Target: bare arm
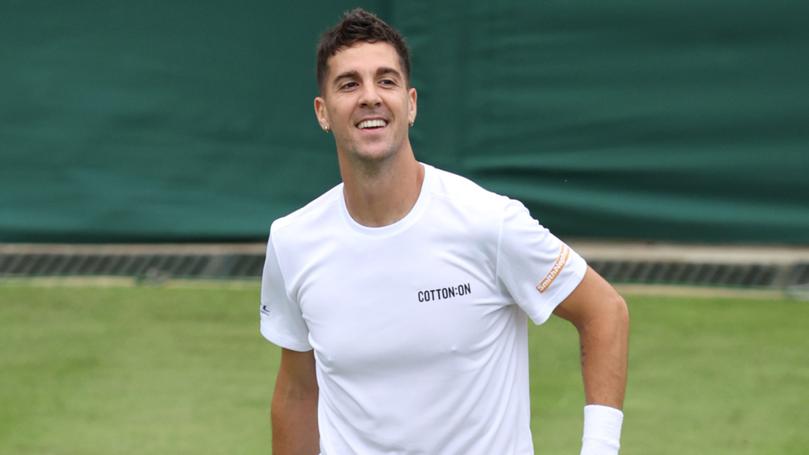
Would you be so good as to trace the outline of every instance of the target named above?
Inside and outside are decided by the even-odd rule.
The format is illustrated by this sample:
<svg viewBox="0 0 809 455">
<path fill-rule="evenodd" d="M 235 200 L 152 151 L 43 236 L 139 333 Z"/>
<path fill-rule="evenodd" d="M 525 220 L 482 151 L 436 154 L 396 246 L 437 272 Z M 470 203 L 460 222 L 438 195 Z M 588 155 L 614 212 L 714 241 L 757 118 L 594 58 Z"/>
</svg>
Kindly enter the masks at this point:
<svg viewBox="0 0 809 455">
<path fill-rule="evenodd" d="M 576 327 L 580 337 L 582 372 L 587 404 L 597 404 L 622 409 L 626 385 L 627 371 L 629 316 L 626 303 L 612 286 L 593 270 L 589 267 L 580 285 L 555 309 L 554 314 L 568 320 Z"/>
<path fill-rule="evenodd" d="M 272 433 L 272 454 L 277 455 L 315 455 L 319 453 L 319 444 L 317 412 L 318 389 L 315 372 L 315 361 L 313 351 L 301 352 L 283 349 L 271 407 Z"/>
</svg>

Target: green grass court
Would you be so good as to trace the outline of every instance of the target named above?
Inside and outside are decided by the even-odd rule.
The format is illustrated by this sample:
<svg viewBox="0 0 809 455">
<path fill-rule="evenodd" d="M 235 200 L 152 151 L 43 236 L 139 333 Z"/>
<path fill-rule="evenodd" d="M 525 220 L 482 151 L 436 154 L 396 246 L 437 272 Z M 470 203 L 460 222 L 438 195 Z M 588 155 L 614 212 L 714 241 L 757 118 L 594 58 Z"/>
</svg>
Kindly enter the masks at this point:
<svg viewBox="0 0 809 455">
<path fill-rule="evenodd" d="M 184 288 L 40 286 L 22 283 L 0 285 L 0 454 L 18 455 L 171 454 L 270 454 L 268 412 L 279 349 L 263 341 L 258 332 L 258 285 Z M 781 300 L 628 296 L 632 318 L 630 373 L 623 438 L 623 455 L 670 454 L 809 454 L 809 302 Z M 531 329 L 533 428 L 537 454 L 578 454 L 583 401 L 575 330 L 562 320 L 554 319 L 546 325 Z"/>
</svg>

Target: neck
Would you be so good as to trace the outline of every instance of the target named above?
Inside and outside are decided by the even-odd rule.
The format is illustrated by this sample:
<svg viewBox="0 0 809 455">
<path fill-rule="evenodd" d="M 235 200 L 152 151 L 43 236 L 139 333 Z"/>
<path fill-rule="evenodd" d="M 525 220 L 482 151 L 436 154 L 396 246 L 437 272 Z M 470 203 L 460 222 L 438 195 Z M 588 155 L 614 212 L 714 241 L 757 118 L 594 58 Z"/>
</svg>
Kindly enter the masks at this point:
<svg viewBox="0 0 809 455">
<path fill-rule="evenodd" d="M 424 177 L 424 167 L 414 159 L 413 151 L 409 149 L 384 160 L 376 161 L 352 161 L 338 154 L 340 170 L 344 185 L 343 191 L 347 209 L 352 218 L 360 224 L 369 227 L 380 227 L 390 225 L 404 218 L 414 206 L 419 197 Z"/>
</svg>

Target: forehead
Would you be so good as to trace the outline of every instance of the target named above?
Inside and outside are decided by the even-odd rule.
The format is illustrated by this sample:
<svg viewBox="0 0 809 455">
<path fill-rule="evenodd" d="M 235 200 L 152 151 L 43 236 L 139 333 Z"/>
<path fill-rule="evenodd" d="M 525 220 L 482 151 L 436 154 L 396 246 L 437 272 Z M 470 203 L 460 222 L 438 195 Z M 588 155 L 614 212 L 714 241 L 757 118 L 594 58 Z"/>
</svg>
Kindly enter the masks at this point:
<svg viewBox="0 0 809 455">
<path fill-rule="evenodd" d="M 329 76 L 330 78 L 343 73 L 351 71 L 355 71 L 360 73 L 367 72 L 373 73 L 380 67 L 394 68 L 401 74 L 403 74 L 398 54 L 393 46 L 385 42 L 367 43 L 369 42 L 358 42 L 351 46 L 340 50 L 328 59 Z"/>
</svg>

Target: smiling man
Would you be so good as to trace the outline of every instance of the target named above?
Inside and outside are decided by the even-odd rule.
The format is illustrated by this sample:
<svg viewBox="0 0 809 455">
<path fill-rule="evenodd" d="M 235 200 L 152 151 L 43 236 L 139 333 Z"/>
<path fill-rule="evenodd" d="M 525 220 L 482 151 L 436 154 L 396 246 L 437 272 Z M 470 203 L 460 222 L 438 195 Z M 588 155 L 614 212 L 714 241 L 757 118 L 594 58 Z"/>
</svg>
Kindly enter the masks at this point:
<svg viewBox="0 0 809 455">
<path fill-rule="evenodd" d="M 582 455 L 618 454 L 626 376 L 628 315 L 624 301 L 580 256 L 534 220 L 520 202 L 487 191 L 468 180 L 417 161 L 408 137 L 417 116 L 417 92 L 411 85 L 409 51 L 399 33 L 372 14 L 359 9 L 347 13 L 341 22 L 324 34 L 318 46 L 317 74 L 320 93 L 313 104 L 320 128 L 333 134 L 343 182 L 301 209 L 272 223 L 262 283 L 261 333 L 283 350 L 272 403 L 273 455 L 425 454 L 434 455 L 532 454 L 528 373 L 527 322 L 541 324 L 553 314 L 573 322 L 580 336 L 585 399 Z"/>
</svg>

